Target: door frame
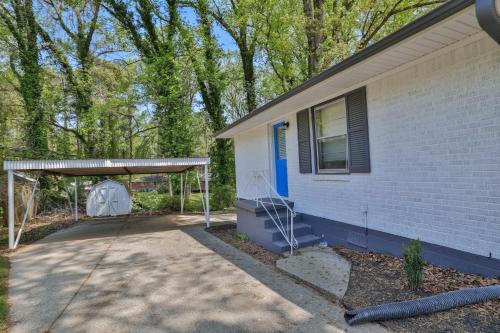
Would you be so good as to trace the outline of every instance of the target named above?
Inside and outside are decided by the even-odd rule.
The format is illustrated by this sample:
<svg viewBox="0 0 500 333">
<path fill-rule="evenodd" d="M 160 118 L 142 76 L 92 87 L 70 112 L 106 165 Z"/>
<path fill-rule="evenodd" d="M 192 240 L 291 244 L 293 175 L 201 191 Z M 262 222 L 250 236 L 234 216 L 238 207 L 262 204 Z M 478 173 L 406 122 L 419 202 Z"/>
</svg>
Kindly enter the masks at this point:
<svg viewBox="0 0 500 333">
<path fill-rule="evenodd" d="M 283 197 L 289 197 L 288 174 L 288 154 L 286 160 L 286 194 L 279 193 L 278 188 L 278 179 L 277 174 L 278 164 L 277 166 L 278 157 L 279 151 L 278 153 L 277 136 L 277 129 L 285 126 L 287 122 L 286 120 L 279 120 L 279 121 L 271 125 L 272 143 L 272 162 L 273 160 L 272 167 L 272 172 L 273 182 L 276 187 L 276 192 Z M 285 135 L 285 150 L 287 147 L 286 133 Z"/>
</svg>

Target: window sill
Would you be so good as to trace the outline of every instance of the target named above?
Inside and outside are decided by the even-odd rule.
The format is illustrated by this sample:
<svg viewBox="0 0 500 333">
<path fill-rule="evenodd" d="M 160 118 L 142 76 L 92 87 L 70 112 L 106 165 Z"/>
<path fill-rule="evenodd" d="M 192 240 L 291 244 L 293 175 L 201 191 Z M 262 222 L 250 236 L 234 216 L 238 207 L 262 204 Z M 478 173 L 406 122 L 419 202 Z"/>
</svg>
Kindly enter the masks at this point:
<svg viewBox="0 0 500 333">
<path fill-rule="evenodd" d="M 317 174 L 313 176 L 313 181 L 318 181 L 337 182 L 350 182 L 351 180 L 350 174 Z"/>
</svg>

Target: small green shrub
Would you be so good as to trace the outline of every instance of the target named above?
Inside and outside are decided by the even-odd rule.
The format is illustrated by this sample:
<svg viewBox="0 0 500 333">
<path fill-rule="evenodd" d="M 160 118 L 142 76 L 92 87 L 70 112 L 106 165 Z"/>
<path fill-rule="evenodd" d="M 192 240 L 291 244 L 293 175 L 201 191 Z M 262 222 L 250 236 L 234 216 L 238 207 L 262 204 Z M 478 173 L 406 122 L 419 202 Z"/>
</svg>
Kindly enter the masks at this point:
<svg viewBox="0 0 500 333">
<path fill-rule="evenodd" d="M 227 185 L 218 185 L 211 188 L 210 199 L 210 205 L 211 210 L 222 210 L 226 208 L 231 207 L 236 197 L 235 191 L 233 186 Z"/>
<path fill-rule="evenodd" d="M 421 244 L 419 240 L 412 240 L 403 250 L 404 267 L 407 277 L 409 288 L 414 291 L 418 290 L 421 286 L 422 282 L 422 274 L 425 263 L 423 259 Z"/>
<path fill-rule="evenodd" d="M 237 238 L 241 241 L 246 241 L 248 240 L 248 236 L 246 234 L 242 233 L 238 233 L 237 236 Z"/>
<path fill-rule="evenodd" d="M 168 183 L 161 183 L 158 187 L 157 192 L 160 194 L 165 194 L 170 193 L 169 188 L 169 187 Z"/>
</svg>

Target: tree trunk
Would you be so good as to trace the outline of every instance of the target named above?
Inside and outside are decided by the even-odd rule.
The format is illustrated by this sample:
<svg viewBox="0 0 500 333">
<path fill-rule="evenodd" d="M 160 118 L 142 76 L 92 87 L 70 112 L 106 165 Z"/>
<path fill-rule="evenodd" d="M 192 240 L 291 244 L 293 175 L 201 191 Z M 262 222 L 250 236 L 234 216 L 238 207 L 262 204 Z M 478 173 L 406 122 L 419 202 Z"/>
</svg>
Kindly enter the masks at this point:
<svg viewBox="0 0 500 333">
<path fill-rule="evenodd" d="M 11 58 L 11 67 L 16 75 L 20 85 L 20 92 L 26 113 L 25 131 L 28 150 L 27 157 L 32 158 L 42 158 L 47 156 L 48 148 L 48 142 L 46 126 L 45 115 L 41 105 L 42 81 L 42 69 L 39 62 L 40 54 L 39 46 L 37 42 L 37 25 L 33 9 L 33 4 L 31 0 L 17 1 L 11 3 L 15 13 L 8 13 L 4 6 L 0 8 L 0 20 L 10 32 L 17 46 L 17 53 L 13 53 L 13 58 L 19 57 L 19 66 Z"/>
<path fill-rule="evenodd" d="M 246 97 L 247 111 L 251 112 L 256 109 L 256 103 L 255 80 L 255 73 L 253 59 L 254 61 L 254 52 L 250 51 L 245 43 L 240 46 L 240 55 L 241 57 L 244 76 L 244 84 Z"/>
<path fill-rule="evenodd" d="M 198 0 L 198 13 L 200 18 L 204 59 L 201 65 L 196 57 L 192 57 L 199 87 L 205 108 L 210 118 L 209 124 L 214 133 L 226 126 L 226 120 L 222 103 L 222 87 L 221 83 L 223 80 L 221 72 L 216 56 L 219 52 L 217 44 L 211 30 L 212 24 L 210 19 L 208 6 L 206 0 Z M 234 166 L 231 162 L 232 148 L 230 140 L 217 139 L 210 149 L 211 162 L 211 171 L 214 184 L 221 185 L 230 185 L 234 183 Z M 245 76 L 245 84 L 248 106 L 250 111 L 255 108 L 255 83 L 253 61 L 253 51 L 249 50 L 244 40 L 240 40 L 240 50 L 242 59 L 244 59 L 243 64 Z"/>
<path fill-rule="evenodd" d="M 324 4 L 325 0 L 303 0 L 303 7 L 306 20 L 306 30 L 308 58 L 308 77 L 311 78 L 322 70 L 322 44 L 325 40 L 324 25 Z"/>
</svg>

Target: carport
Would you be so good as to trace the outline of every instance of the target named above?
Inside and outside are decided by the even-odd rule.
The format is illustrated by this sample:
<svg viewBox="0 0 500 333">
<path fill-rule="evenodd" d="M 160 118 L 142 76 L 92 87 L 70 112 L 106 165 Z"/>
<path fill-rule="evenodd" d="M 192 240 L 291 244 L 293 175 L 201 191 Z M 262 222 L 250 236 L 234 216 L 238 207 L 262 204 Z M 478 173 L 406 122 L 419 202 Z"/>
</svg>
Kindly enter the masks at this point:
<svg viewBox="0 0 500 333">
<path fill-rule="evenodd" d="M 25 214 L 18 233 L 17 238 L 15 237 L 14 212 L 15 207 L 14 196 L 14 173 L 19 171 L 24 172 L 34 172 L 39 174 L 43 173 L 51 175 L 70 176 L 75 178 L 75 194 L 76 194 L 76 177 L 83 176 L 107 176 L 141 174 L 176 173 L 181 175 L 181 213 L 184 202 L 184 197 L 183 174 L 190 170 L 197 168 L 204 168 L 205 193 L 202 196 L 202 204 L 205 216 L 205 222 L 208 228 L 210 226 L 209 193 L 209 180 L 208 169 L 210 162 L 210 158 L 168 158 L 166 159 L 98 159 L 76 160 L 32 160 L 4 161 L 4 169 L 8 174 L 8 226 L 9 248 L 14 250 L 18 243 L 27 219 L 27 214 Z M 38 180 L 34 185 L 28 205 L 27 210 L 28 212 L 33 201 Z M 74 209 L 74 219 L 78 221 L 78 210 Z M 75 196 L 75 207 L 77 207 L 77 194 Z M 201 178 L 197 177 L 199 186 Z"/>
</svg>

